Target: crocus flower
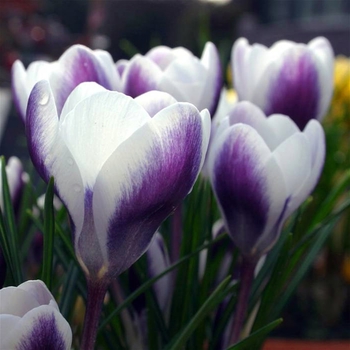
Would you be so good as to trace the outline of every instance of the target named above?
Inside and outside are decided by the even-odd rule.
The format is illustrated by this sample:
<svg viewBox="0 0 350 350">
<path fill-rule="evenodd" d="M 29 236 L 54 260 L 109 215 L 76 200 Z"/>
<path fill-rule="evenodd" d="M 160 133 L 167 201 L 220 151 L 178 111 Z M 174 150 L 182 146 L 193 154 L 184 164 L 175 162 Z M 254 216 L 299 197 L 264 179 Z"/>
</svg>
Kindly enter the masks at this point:
<svg viewBox="0 0 350 350">
<path fill-rule="evenodd" d="M 178 47 L 173 49 L 165 46 L 159 46 L 152 49 L 144 56 L 137 54 L 129 61 L 121 60 L 116 63 L 117 68 L 122 80 L 123 92 L 128 95 L 134 97 L 151 90 L 157 90 L 169 93 L 178 101 L 189 102 L 193 104 L 200 110 L 208 108 L 212 116 L 216 109 L 218 102 L 222 85 L 222 73 L 218 51 L 213 43 L 209 42 L 205 46 L 200 60 L 188 50 L 182 47 Z"/>
<path fill-rule="evenodd" d="M 7 163 L 6 168 L 6 172 L 9 188 L 11 199 L 14 206 L 18 205 L 18 201 L 25 182 L 26 174 L 23 169 L 21 161 L 16 157 L 10 157 Z M 2 187 L 1 162 L 0 164 L 0 207 L 3 211 L 3 196 Z"/>
<path fill-rule="evenodd" d="M 72 341 L 72 333 L 69 325 L 60 313 L 58 306 L 52 295 L 43 282 L 39 280 L 26 281 L 17 287 L 8 287 L 0 290 L 0 322 L 1 328 L 0 349 L 24 349 L 28 350 L 35 349 L 70 350 Z"/>
<path fill-rule="evenodd" d="M 58 113 L 59 115 L 68 96 L 76 86 L 83 82 L 91 81 L 96 82 L 101 85 L 110 90 L 120 90 L 120 84 L 119 77 L 115 70 L 114 63 L 109 53 L 102 50 L 92 50 L 82 45 L 73 45 L 63 53 L 61 57 L 56 61 L 52 62 L 40 61 L 36 61 L 30 64 L 26 71 L 21 61 L 17 60 L 12 67 L 12 87 L 15 104 L 23 120 L 25 120 L 28 100 L 31 90 L 37 82 L 43 79 L 49 80 Z"/>
<path fill-rule="evenodd" d="M 330 103 L 333 89 L 333 63 L 334 59 L 332 47 L 326 38 L 320 37 L 314 39 L 307 44 L 300 44 L 289 41 L 278 41 L 269 49 L 263 45 L 257 44 L 250 46 L 247 40 L 243 38 L 238 39 L 233 46 L 231 59 L 234 75 L 234 85 L 240 101 L 247 100 L 257 105 L 268 115 L 279 113 L 287 115 L 294 120 L 300 129 L 304 128 L 310 119 L 322 119 L 326 113 Z"/>
<path fill-rule="evenodd" d="M 310 120 L 304 130 L 300 131 L 294 122 L 286 116 L 278 114 L 272 115 L 267 118 L 261 110 L 249 102 L 239 102 L 219 126 L 216 137 L 212 142 L 209 153 L 208 166 L 213 189 L 219 204 L 226 228 L 234 242 L 245 258 L 256 261 L 273 246 L 280 233 L 282 225 L 287 217 L 304 201 L 316 185 L 324 163 L 325 153 L 325 141 L 323 129 L 317 120 Z"/>
<path fill-rule="evenodd" d="M 82 83 L 70 94 L 60 116 L 58 115 L 52 90 L 48 81 L 41 81 L 35 85 L 29 99 L 26 126 L 29 149 L 33 162 L 45 181 L 54 175 L 56 192 L 70 213 L 74 232 L 73 236 L 76 255 L 89 280 L 99 280 L 118 275 L 129 267 L 146 251 L 157 228 L 191 190 L 202 166 L 208 144 L 210 129 L 210 117 L 207 110 L 199 111 L 190 103 L 179 103 L 166 93 L 153 91 L 134 100 L 121 93 L 109 91 L 94 83 Z"/>
</svg>

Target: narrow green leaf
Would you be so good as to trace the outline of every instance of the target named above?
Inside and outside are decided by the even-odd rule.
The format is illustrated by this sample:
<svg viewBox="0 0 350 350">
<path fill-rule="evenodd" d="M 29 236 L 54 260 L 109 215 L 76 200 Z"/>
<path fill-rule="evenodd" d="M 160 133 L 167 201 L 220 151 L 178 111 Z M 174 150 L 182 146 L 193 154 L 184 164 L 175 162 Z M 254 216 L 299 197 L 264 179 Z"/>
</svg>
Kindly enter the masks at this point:
<svg viewBox="0 0 350 350">
<path fill-rule="evenodd" d="M 261 345 L 269 333 L 279 325 L 283 322 L 282 318 L 281 318 L 272 322 L 253 333 L 248 337 L 236 344 L 226 349 L 227 350 L 246 350 L 259 349 Z"/>
<path fill-rule="evenodd" d="M 223 280 L 206 301 L 200 308 L 194 316 L 176 338 L 175 341 L 166 348 L 168 350 L 178 350 L 183 349 L 187 341 L 192 334 L 198 326 L 207 316 L 224 298 L 231 290 L 230 288 L 226 288 L 231 280 L 231 276 L 229 276 Z"/>
<path fill-rule="evenodd" d="M 55 229 L 54 208 L 53 204 L 54 188 L 54 180 L 51 176 L 47 189 L 45 198 L 44 215 L 44 238 L 43 251 L 42 274 L 42 278 L 43 282 L 47 285 L 48 289 L 51 290 L 52 284 L 52 277 L 53 273 L 52 269 L 53 263 L 53 255 L 54 237 Z"/>
<path fill-rule="evenodd" d="M 340 180 L 338 181 L 336 185 L 328 195 L 321 205 L 319 207 L 315 214 L 311 227 L 312 227 L 317 224 L 325 218 L 333 209 L 338 199 L 350 185 L 350 170 L 349 168 L 344 174 Z"/>
<path fill-rule="evenodd" d="M 193 252 L 181 258 L 175 263 L 165 270 L 160 274 L 154 278 L 150 279 L 131 294 L 125 299 L 123 303 L 116 308 L 113 312 L 104 319 L 99 328 L 99 331 L 105 327 L 111 320 L 114 317 L 119 314 L 121 310 L 130 305 L 133 300 L 137 297 L 143 293 L 155 283 L 159 279 L 170 272 L 178 267 L 189 259 L 195 256 L 201 251 L 209 247 L 216 242 L 222 239 L 225 235 L 221 235 L 214 240 L 208 243 L 201 246 Z"/>
<path fill-rule="evenodd" d="M 323 245 L 331 233 L 334 227 L 338 220 L 338 217 L 336 217 L 327 225 L 321 229 L 313 244 L 312 243 L 311 248 L 302 261 L 295 274 L 289 282 L 286 289 L 281 296 L 281 298 L 276 302 L 275 306 L 271 312 L 270 317 L 273 318 L 277 315 L 279 315 L 284 306 L 287 302 L 294 291 L 311 266 L 316 256 Z"/>
<path fill-rule="evenodd" d="M 79 273 L 80 271 L 72 260 L 69 265 L 68 270 L 66 274 L 66 280 L 63 286 L 63 290 L 60 302 L 60 311 L 65 319 L 69 319 L 70 314 L 71 314 L 76 297 L 75 295 L 76 285 L 78 281 Z"/>
<path fill-rule="evenodd" d="M 13 270 L 13 275 L 15 284 L 18 285 L 23 282 L 22 268 L 21 267 L 19 253 L 20 249 L 18 241 L 18 235 L 15 220 L 14 209 L 12 204 L 10 192 L 7 178 L 5 158 L 1 156 L 1 164 L 2 186 L 3 193 L 4 215 L 4 222 L 5 230 L 7 237 L 8 246 L 11 258 Z"/>
</svg>

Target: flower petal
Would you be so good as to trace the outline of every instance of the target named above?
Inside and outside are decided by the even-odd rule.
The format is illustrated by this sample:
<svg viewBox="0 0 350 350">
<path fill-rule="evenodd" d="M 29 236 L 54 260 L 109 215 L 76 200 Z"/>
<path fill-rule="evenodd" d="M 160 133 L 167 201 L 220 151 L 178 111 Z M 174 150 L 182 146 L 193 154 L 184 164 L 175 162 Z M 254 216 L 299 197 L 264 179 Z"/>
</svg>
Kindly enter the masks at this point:
<svg viewBox="0 0 350 350">
<path fill-rule="evenodd" d="M 230 127 L 226 132 L 225 131 L 213 146 L 210 154 L 211 160 L 211 179 L 214 191 L 220 205 L 228 229 L 234 242 L 245 256 L 259 256 L 262 252 L 257 250 L 256 245 L 260 237 L 267 228 L 273 226 L 283 208 L 285 200 L 285 187 L 280 169 L 272 157 L 271 152 L 259 134 L 249 125 L 239 124 Z M 265 247 L 259 247 L 262 251 Z"/>
<path fill-rule="evenodd" d="M 74 223 L 75 229 L 80 232 L 84 218 L 83 205 L 84 201 L 83 182 L 77 165 L 65 143 L 59 134 L 59 128 L 57 112 L 52 92 L 48 81 L 40 81 L 33 89 L 28 102 L 28 107 L 26 125 L 27 138 L 29 151 L 33 162 L 36 168 L 46 182 L 50 176 L 54 176 L 56 190 L 60 198 L 66 205 Z"/>
<path fill-rule="evenodd" d="M 170 63 L 176 59 L 188 58 L 192 58 L 193 56 L 191 52 L 187 49 L 182 47 L 179 47 L 172 49 L 166 46 L 159 46 L 152 48 L 146 55 L 146 56 L 159 66 L 162 71 L 163 71 L 167 68 Z"/>
<path fill-rule="evenodd" d="M 8 338 L 11 334 L 16 325 L 19 321 L 21 318 L 18 316 L 16 316 L 8 314 L 0 314 L 0 349 L 8 349 Z"/>
<path fill-rule="evenodd" d="M 38 61 L 31 63 L 28 67 L 26 71 L 21 61 L 16 60 L 12 67 L 12 90 L 15 104 L 17 109 L 21 116 L 23 121 L 25 122 L 27 105 L 29 96 L 32 89 L 37 82 L 43 79 L 47 79 L 51 73 L 52 65 L 48 62 L 42 61 Z"/>
<path fill-rule="evenodd" d="M 155 115 L 161 110 L 168 106 L 178 102 L 169 94 L 164 92 L 156 91 L 150 91 L 148 92 L 143 94 L 134 99 L 136 100 L 135 101 L 139 103 L 147 112 L 152 118 Z"/>
<path fill-rule="evenodd" d="M 211 115 L 214 115 L 219 103 L 220 95 L 223 84 L 222 72 L 220 59 L 218 51 L 216 47 L 213 43 L 209 42 L 206 44 L 202 54 L 201 61 L 203 65 L 207 70 L 207 78 L 205 83 L 204 81 L 204 90 L 201 97 L 202 104 L 201 104 L 196 107 L 200 110 L 207 107 Z M 208 106 L 208 101 L 210 103 Z"/>
<path fill-rule="evenodd" d="M 285 217 L 289 216 L 305 199 L 308 193 L 296 201 L 297 198 L 294 195 L 310 175 L 311 171 L 311 164 L 312 164 L 310 143 L 305 135 L 299 132 L 293 135 L 287 139 L 276 148 L 273 153 L 274 158 L 276 159 L 283 173 L 283 178 L 284 176 L 287 191 L 288 205 Z"/>
<path fill-rule="evenodd" d="M 40 305 L 49 305 L 54 306 L 58 311 L 58 306 L 53 296 L 50 292 L 42 280 L 29 280 L 16 287 L 18 288 L 25 291 L 35 298 Z"/>
<path fill-rule="evenodd" d="M 5 339 L 6 343 L 4 349 L 25 350 L 43 349 L 62 350 L 68 350 L 71 348 L 72 338 L 72 332 L 68 323 L 57 310 L 49 306 L 44 305 L 36 308 L 27 313 L 24 317 L 17 322 L 10 335 Z"/>
<path fill-rule="evenodd" d="M 72 105 L 74 105 L 75 95 L 83 96 L 86 91 L 91 89 L 86 98 L 76 105 L 74 109 L 68 114 L 60 124 L 60 134 L 64 140 L 78 166 L 83 179 L 84 188 L 93 189 L 96 178 L 103 165 L 115 149 L 142 125 L 148 121 L 150 117 L 140 105 L 134 102 L 132 98 L 121 93 L 108 91 L 105 90 L 98 93 L 99 87 L 94 83 L 84 83 L 79 85 L 72 95 Z"/>
<path fill-rule="evenodd" d="M 28 312 L 34 308 L 41 306 L 36 298 L 32 295 L 21 289 L 14 287 L 7 287 L 0 290 L 0 301 L 1 299 L 0 308 L 0 314 L 10 314 L 16 316 L 22 317 Z"/>
<path fill-rule="evenodd" d="M 163 238 L 158 231 L 154 236 L 154 237 L 146 253 L 148 262 L 148 273 L 150 278 L 155 277 L 166 270 L 170 265 L 170 261 L 167 249 Z M 167 274 L 154 283 L 153 287 L 158 301 L 159 306 L 161 310 L 165 311 L 169 305 L 169 301 L 171 297 L 172 289 L 172 283 L 171 274 Z"/>
<path fill-rule="evenodd" d="M 317 117 L 320 94 L 320 83 L 316 66 L 316 60 L 312 52 L 305 47 L 300 45 L 284 51 L 279 58 L 272 62 L 264 72 L 257 84 L 259 88 L 255 90 L 252 99 L 256 104 L 262 108 L 267 115 L 278 113 L 286 115 L 293 119 L 300 129 L 304 128 L 308 120 Z"/>
<path fill-rule="evenodd" d="M 204 109 L 207 101 L 201 101 L 201 98 L 204 91 L 203 77 L 207 76 L 208 73 L 197 57 L 190 58 L 173 61 L 167 68 L 158 83 L 158 89 L 170 93 L 178 102 L 189 102 L 195 105 L 200 110 Z"/>
<path fill-rule="evenodd" d="M 146 57 L 140 55 L 136 55 L 125 69 L 123 73 L 123 85 L 124 83 L 123 92 L 132 97 L 136 97 L 146 92 L 153 90 L 158 90 L 157 85 L 162 73 L 159 67 L 151 60 Z"/>
<path fill-rule="evenodd" d="M 82 45 L 74 45 L 66 51 L 54 65 L 50 78 L 50 84 L 55 97 L 58 113 L 59 115 L 69 94 L 81 83 L 92 81 L 101 85 L 110 90 L 116 87 L 114 82 L 118 79 L 112 59 L 110 61 L 110 66 L 108 70 L 106 57 L 98 59 L 103 56 L 99 53 L 97 55 L 90 49 Z"/>
<path fill-rule="evenodd" d="M 151 119 L 122 144 L 116 150 L 106 162 L 98 176 L 94 189 L 93 208 L 96 229 L 101 245 L 107 245 L 109 254 L 110 266 L 110 273 L 117 275 L 126 269 L 142 255 L 149 245 L 152 237 L 160 224 L 176 207 L 179 203 L 190 191 L 196 179 L 204 157 L 203 150 L 207 147 L 208 141 L 203 129 L 211 124 L 207 114 L 204 121 L 196 108 L 188 104 L 175 104 L 164 109 Z M 82 233 L 80 244 L 84 244 L 84 237 Z M 117 170 L 115 164 L 119 164 Z"/>
<path fill-rule="evenodd" d="M 319 102 L 318 113 L 315 119 L 322 120 L 326 113 L 330 103 L 332 97 L 333 89 L 334 62 L 334 55 L 333 50 L 331 45 L 327 39 L 323 37 L 317 37 L 309 42 L 308 47 L 313 53 L 316 59 L 318 73 L 319 75 L 319 84 L 320 94 L 322 97 Z"/>
</svg>

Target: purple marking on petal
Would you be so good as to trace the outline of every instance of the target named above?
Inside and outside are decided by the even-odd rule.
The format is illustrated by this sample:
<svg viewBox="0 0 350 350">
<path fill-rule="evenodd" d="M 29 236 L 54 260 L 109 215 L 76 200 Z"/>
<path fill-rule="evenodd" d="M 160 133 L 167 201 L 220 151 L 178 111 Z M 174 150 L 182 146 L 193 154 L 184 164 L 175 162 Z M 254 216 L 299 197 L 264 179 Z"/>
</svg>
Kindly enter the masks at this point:
<svg viewBox="0 0 350 350">
<path fill-rule="evenodd" d="M 98 232 L 96 232 L 94 222 L 93 209 L 92 205 L 93 201 L 93 193 L 90 188 L 85 189 L 84 208 L 84 222 L 81 234 L 80 234 L 78 242 L 78 250 L 81 257 L 89 272 L 90 276 L 97 276 L 99 272 L 103 266 L 104 262 L 99 241 L 97 236 Z"/>
<path fill-rule="evenodd" d="M 108 235 L 108 249 L 112 266 L 110 270 L 114 275 L 118 275 L 134 263 L 145 251 L 149 245 L 154 234 L 164 219 L 171 214 L 191 189 L 196 179 L 201 162 L 202 129 L 197 119 L 191 123 L 186 120 L 179 122 L 178 127 L 168 131 L 167 138 L 155 140 L 152 148 L 148 153 L 143 164 L 130 177 L 132 184 L 132 191 L 129 187 L 122 195 L 122 199 L 118 204 L 115 215 L 110 220 Z"/>
<path fill-rule="evenodd" d="M 25 130 L 27 139 L 28 149 L 33 163 L 40 176 L 44 179 L 45 182 L 48 182 L 50 175 L 44 163 L 44 159 L 42 153 L 42 136 L 41 136 L 44 131 L 42 129 L 42 123 L 40 122 L 40 118 L 42 111 L 39 112 L 40 107 L 39 104 L 45 93 L 49 95 L 47 105 L 43 108 L 53 109 L 57 108 L 52 101 L 52 96 L 50 96 L 49 91 L 45 91 L 46 87 L 44 86 L 48 82 L 38 82 L 34 87 L 29 97 L 27 109 L 26 128 Z"/>
<path fill-rule="evenodd" d="M 130 62 L 130 66 L 128 71 L 124 71 L 124 75 L 126 75 L 126 83 L 124 89 L 124 93 L 134 98 L 142 94 L 152 90 L 157 90 L 157 70 L 159 70 L 158 74 L 160 74 L 160 70 L 152 61 L 147 58 L 143 57 L 139 57 L 134 60 Z"/>
<path fill-rule="evenodd" d="M 64 338 L 57 325 L 56 320 L 54 313 L 50 314 L 52 315 L 46 314 L 42 315 L 33 320 L 32 330 L 29 334 L 25 334 L 20 341 L 18 345 L 17 350 L 41 350 L 45 349 L 56 350 L 66 350 L 66 344 Z"/>
<path fill-rule="evenodd" d="M 54 91 L 58 114 L 60 115 L 65 101 L 76 86 L 83 82 L 95 82 L 112 91 L 112 86 L 99 61 L 92 52 L 82 47 L 76 47 L 73 58 L 61 61 L 64 66 L 64 71 L 60 72 L 60 76 L 52 77 L 55 87 Z"/>
<path fill-rule="evenodd" d="M 320 95 L 318 74 L 316 65 L 310 52 L 306 51 L 299 55 L 288 55 L 285 60 L 277 76 L 271 84 L 267 97 L 267 105 L 265 109 L 266 115 L 270 115 L 276 113 L 284 114 L 292 118 L 302 131 L 309 120 L 317 117 Z"/>
<path fill-rule="evenodd" d="M 247 131 L 243 131 L 235 134 L 231 133 L 223 145 L 218 155 L 214 165 L 214 186 L 217 197 L 221 207 L 224 213 L 229 232 L 234 242 L 244 255 L 251 256 L 252 250 L 263 231 L 266 224 L 269 205 L 266 190 L 266 180 L 261 172 L 258 155 L 253 152 L 246 137 Z"/>
</svg>

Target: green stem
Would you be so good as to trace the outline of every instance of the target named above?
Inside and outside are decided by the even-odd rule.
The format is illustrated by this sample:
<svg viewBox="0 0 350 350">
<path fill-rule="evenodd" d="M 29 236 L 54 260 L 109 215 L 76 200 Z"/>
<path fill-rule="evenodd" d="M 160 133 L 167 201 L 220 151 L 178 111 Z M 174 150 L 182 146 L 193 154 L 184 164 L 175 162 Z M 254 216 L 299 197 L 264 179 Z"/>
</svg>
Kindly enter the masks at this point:
<svg viewBox="0 0 350 350">
<path fill-rule="evenodd" d="M 249 296 L 251 291 L 252 283 L 254 279 L 254 273 L 256 262 L 249 259 L 243 258 L 241 269 L 241 275 L 240 288 L 237 303 L 237 307 L 235 311 L 230 343 L 232 345 L 239 341 L 241 332 L 246 315 L 248 306 Z"/>
<path fill-rule="evenodd" d="M 88 291 L 87 303 L 85 316 L 83 333 L 82 337 L 81 350 L 93 350 L 96 339 L 97 332 L 100 315 L 103 304 L 104 298 L 107 290 L 108 284 L 106 280 L 91 280 L 87 279 Z"/>
</svg>

